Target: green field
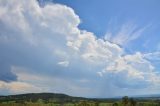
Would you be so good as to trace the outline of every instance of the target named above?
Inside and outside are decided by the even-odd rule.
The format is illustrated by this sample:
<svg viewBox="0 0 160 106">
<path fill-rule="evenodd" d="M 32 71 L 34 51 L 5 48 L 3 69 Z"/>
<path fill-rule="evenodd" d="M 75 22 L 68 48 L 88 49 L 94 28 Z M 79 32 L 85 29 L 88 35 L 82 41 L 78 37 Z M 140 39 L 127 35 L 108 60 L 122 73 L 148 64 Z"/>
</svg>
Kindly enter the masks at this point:
<svg viewBox="0 0 160 106">
<path fill-rule="evenodd" d="M 156 102 L 158 103 L 154 102 L 156 103 L 146 102 L 139 102 L 135 105 L 131 105 L 131 104 L 124 105 L 123 103 L 119 102 L 116 103 L 118 104 L 112 103 L 99 103 L 99 104 L 87 102 L 86 104 L 78 103 L 66 103 L 62 104 L 50 103 L 15 103 L 11 102 L 13 103 L 0 103 L 0 106 L 160 106 L 160 103 Z"/>
<path fill-rule="evenodd" d="M 137 98 L 130 98 L 126 96 L 121 98 L 108 98 L 104 99 L 96 98 L 92 98 L 74 97 L 63 94 L 45 93 L 40 93 L 38 94 L 26 94 L 16 95 L 4 96 L 0 96 L 0 106 L 160 106 L 160 98 L 156 97 Z"/>
</svg>

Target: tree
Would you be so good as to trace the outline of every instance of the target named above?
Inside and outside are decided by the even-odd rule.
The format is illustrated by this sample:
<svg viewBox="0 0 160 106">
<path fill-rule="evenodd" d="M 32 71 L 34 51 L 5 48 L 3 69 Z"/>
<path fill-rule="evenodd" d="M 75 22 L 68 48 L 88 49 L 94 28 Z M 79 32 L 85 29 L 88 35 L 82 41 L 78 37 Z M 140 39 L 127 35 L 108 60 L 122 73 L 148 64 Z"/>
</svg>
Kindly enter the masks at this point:
<svg viewBox="0 0 160 106">
<path fill-rule="evenodd" d="M 62 102 L 61 101 L 60 106 L 64 106 L 64 102 Z"/>
<path fill-rule="evenodd" d="M 144 106 L 144 103 L 139 103 L 138 106 Z"/>
<path fill-rule="evenodd" d="M 116 102 L 111 105 L 113 106 L 118 106 L 118 102 L 117 104 Z"/>
<path fill-rule="evenodd" d="M 95 106 L 99 106 L 99 102 L 95 102 Z"/>
<path fill-rule="evenodd" d="M 129 101 L 128 96 L 124 96 L 122 99 L 122 102 L 124 106 L 128 106 L 127 105 Z"/>
<path fill-rule="evenodd" d="M 79 105 L 77 106 L 88 106 L 90 105 L 86 102 L 88 101 L 81 101 Z"/>
<path fill-rule="evenodd" d="M 131 105 L 132 106 L 136 106 L 137 102 L 132 98 L 130 98 L 129 101 Z"/>
<path fill-rule="evenodd" d="M 37 102 L 40 103 L 44 103 L 44 100 L 42 99 L 38 99 Z"/>
</svg>

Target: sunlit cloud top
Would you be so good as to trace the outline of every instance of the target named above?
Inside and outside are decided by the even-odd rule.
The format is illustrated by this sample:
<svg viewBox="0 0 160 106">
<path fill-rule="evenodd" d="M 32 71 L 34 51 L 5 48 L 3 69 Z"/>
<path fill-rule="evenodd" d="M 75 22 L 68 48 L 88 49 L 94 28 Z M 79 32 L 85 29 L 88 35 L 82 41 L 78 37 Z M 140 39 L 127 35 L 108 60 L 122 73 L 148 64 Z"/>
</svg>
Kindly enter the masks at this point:
<svg viewBox="0 0 160 106">
<path fill-rule="evenodd" d="M 97 32 L 92 32 L 80 27 L 81 24 L 84 24 L 78 13 L 73 8 L 63 4 L 48 0 L 47 2 L 43 0 L 39 1 L 33 0 L 0 0 L 0 64 L 0 94 L 14 94 L 36 92 L 58 92 L 76 96 L 95 97 L 111 97 L 127 95 L 131 95 L 150 94 L 159 93 L 160 85 L 160 75 L 158 67 L 159 65 L 160 52 L 157 45 L 157 50 L 139 50 L 134 48 L 134 43 L 137 44 L 137 40 L 142 39 L 147 30 L 154 25 L 149 23 L 144 26 L 139 27 L 136 23 L 126 22 L 118 26 L 118 30 L 114 31 L 116 26 L 112 26 L 107 30 L 105 34 L 100 36 L 95 34 Z M 142 45 L 143 47 L 148 45 L 146 39 L 146 44 Z"/>
</svg>

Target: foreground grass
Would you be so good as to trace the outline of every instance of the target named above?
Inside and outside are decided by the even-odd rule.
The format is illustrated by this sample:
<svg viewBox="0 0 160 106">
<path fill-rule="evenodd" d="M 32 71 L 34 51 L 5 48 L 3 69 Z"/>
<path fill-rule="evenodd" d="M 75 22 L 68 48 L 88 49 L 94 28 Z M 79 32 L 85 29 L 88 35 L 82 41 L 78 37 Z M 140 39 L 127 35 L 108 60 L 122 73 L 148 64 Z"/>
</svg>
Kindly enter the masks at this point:
<svg viewBox="0 0 160 106">
<path fill-rule="evenodd" d="M 97 105 L 96 103 L 92 102 L 86 102 L 86 104 L 76 103 L 68 103 L 62 104 L 48 103 L 0 103 L 0 106 L 132 106 L 134 105 L 128 105 L 130 104 L 126 105 L 122 104 L 121 102 L 117 102 L 117 105 L 114 105 L 114 103 L 100 103 Z M 160 104 L 158 103 L 144 102 L 138 102 L 135 106 L 160 106 Z"/>
<path fill-rule="evenodd" d="M 28 102 L 27 100 L 23 98 L 21 100 L 21 98 L 13 100 L 14 99 L 1 99 L 0 104 L 0 106 L 160 106 L 160 98 L 154 99 L 153 98 L 147 99 L 138 99 L 128 98 L 128 96 L 126 96 L 121 99 L 115 99 L 117 100 L 113 99 L 107 100 L 93 99 L 89 99 L 74 101 L 76 100 L 72 99 L 68 102 L 64 101 L 64 99 L 52 99 L 46 100 L 42 99 L 38 99 L 35 101 L 34 101 L 31 99 L 30 98 Z"/>
</svg>

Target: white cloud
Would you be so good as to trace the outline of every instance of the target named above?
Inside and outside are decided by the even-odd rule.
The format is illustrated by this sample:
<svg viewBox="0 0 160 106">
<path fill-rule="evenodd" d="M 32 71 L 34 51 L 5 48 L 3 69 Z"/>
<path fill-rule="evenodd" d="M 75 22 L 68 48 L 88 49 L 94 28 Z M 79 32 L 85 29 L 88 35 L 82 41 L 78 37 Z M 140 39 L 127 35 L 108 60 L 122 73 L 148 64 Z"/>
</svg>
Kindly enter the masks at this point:
<svg viewBox="0 0 160 106">
<path fill-rule="evenodd" d="M 157 49 L 159 52 L 160 48 L 160 43 L 158 44 L 157 45 Z"/>
<path fill-rule="evenodd" d="M 13 93 L 19 93 L 36 92 L 52 92 L 63 93 L 72 95 L 77 96 L 75 95 L 83 96 L 88 96 L 83 94 L 85 93 L 89 93 L 90 89 L 89 87 L 84 87 L 79 85 L 78 83 L 85 83 L 89 81 L 85 79 L 76 80 L 78 81 L 76 83 L 74 80 L 70 80 L 60 77 L 55 77 L 44 75 L 38 74 L 34 72 L 29 72 L 29 69 L 23 68 L 25 67 L 20 67 L 12 66 L 12 72 L 14 73 L 18 76 L 18 80 L 19 81 L 10 83 L 2 82 L 7 86 L 3 86 L 4 88 L 8 88 L 9 91 Z M 2 89 L 1 85 L 0 88 L 1 89 Z M 80 92 L 77 92 L 78 91 Z"/>
<path fill-rule="evenodd" d="M 131 84 L 131 87 L 135 87 L 134 86 L 138 88 L 139 85 L 140 87 L 142 83 L 143 84 L 149 84 L 149 86 L 155 83 L 158 84 L 157 81 L 159 82 L 160 80 L 159 75 L 156 74 L 154 70 L 154 66 L 148 61 L 144 58 L 143 59 L 143 54 L 139 53 L 137 53 L 133 55 L 128 55 L 122 56 L 111 62 L 110 63 L 103 71 L 99 73 L 100 75 L 101 76 L 105 74 L 106 73 L 111 73 L 116 76 L 118 77 L 116 78 L 125 79 L 121 82 L 118 81 L 119 84 L 120 82 L 123 86 L 123 84 L 128 85 L 128 88 Z M 117 83 L 116 79 L 115 82 L 116 83 Z M 143 88 L 144 86 L 144 85 L 142 86 Z"/>
<path fill-rule="evenodd" d="M 40 88 L 36 87 L 33 85 L 29 84 L 25 82 L 16 81 L 15 83 L 15 81 L 13 82 L 7 83 L 3 81 L 0 81 L 0 88 L 1 90 L 6 89 L 4 90 L 9 90 L 10 93 L 13 94 L 25 93 L 36 92 L 42 92 L 42 90 Z"/>
<path fill-rule="evenodd" d="M 66 67 L 70 64 L 69 63 L 68 61 L 61 61 L 63 62 L 58 62 L 58 65 L 65 67 Z"/>
<path fill-rule="evenodd" d="M 126 46 L 129 42 L 133 41 L 142 36 L 142 34 L 146 29 L 147 28 L 150 26 L 148 25 L 142 28 L 138 28 L 137 26 L 132 23 L 126 23 L 122 25 L 120 29 L 116 34 L 112 34 L 112 32 L 107 32 L 105 36 L 105 39 L 110 41 L 116 44 L 118 44 L 122 46 Z"/>
<path fill-rule="evenodd" d="M 73 9 L 64 5 L 56 4 L 48 4 L 42 8 L 37 4 L 36 0 L 20 0 L 22 1 L 14 0 L 0 0 L 0 27 L 3 29 L 0 29 L 0 46 L 3 52 L 0 56 L 1 59 L 7 61 L 6 67 L 12 67 L 8 72 L 16 75 L 18 80 L 13 82 L 7 83 L 1 80 L 1 87 L 5 85 L 4 89 L 7 88 L 11 91 L 18 91 L 20 88 L 23 91 L 29 91 L 33 88 L 35 89 L 40 88 L 39 91 L 66 92 L 69 94 L 82 95 L 90 96 L 89 95 L 99 96 L 99 92 L 102 89 L 106 89 L 113 90 L 111 87 L 115 88 L 115 90 L 120 90 L 124 88 L 133 89 L 136 87 L 141 89 L 155 85 L 157 85 L 160 80 L 156 74 L 156 70 L 154 70 L 154 67 L 149 60 L 146 60 L 141 53 L 131 54 L 127 54 L 124 49 L 117 45 L 134 40 L 138 38 L 145 28 L 139 29 L 141 30 L 136 30 L 137 26 L 128 25 L 124 25 L 118 34 L 115 38 L 110 38 L 113 43 L 96 37 L 93 33 L 79 29 L 78 26 L 80 22 L 79 16 L 75 14 Z M 89 94 L 88 90 L 93 89 L 93 85 L 94 86 L 95 94 Z M 0 74 L 4 75 L 6 70 L 0 73 Z M 24 69 L 26 69 L 26 73 L 22 73 Z M 20 67 L 24 68 L 15 68 L 11 66 Z M 97 76 L 98 72 L 102 77 Z M 10 70 L 19 70 L 18 72 Z M 69 71 L 61 71 L 63 70 L 71 70 Z M 80 90 L 82 92 L 75 93 Z M 95 87 L 95 85 L 96 84 L 99 86 Z M 103 86 L 105 88 L 100 88 Z M 107 79 L 107 83 L 105 82 Z"/>
<path fill-rule="evenodd" d="M 160 52 L 158 51 L 156 52 L 148 53 L 144 54 L 144 58 L 151 60 L 155 60 L 159 61 L 160 59 Z"/>
</svg>

